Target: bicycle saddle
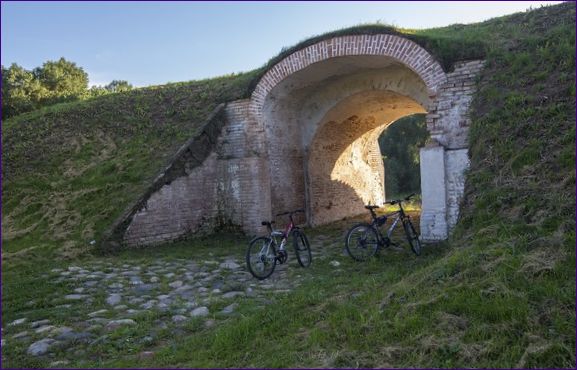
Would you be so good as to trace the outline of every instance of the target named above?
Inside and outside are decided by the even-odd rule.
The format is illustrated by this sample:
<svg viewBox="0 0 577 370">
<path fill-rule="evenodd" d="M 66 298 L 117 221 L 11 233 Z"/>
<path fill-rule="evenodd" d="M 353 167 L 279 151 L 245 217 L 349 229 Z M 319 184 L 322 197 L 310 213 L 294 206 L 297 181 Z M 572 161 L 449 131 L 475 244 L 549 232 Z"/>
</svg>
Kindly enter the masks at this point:
<svg viewBox="0 0 577 370">
<path fill-rule="evenodd" d="M 379 206 L 373 205 L 365 205 L 365 208 L 369 210 L 381 208 Z"/>
<path fill-rule="evenodd" d="M 272 221 L 262 221 L 261 224 L 263 226 L 270 226 L 276 222 Z"/>
</svg>

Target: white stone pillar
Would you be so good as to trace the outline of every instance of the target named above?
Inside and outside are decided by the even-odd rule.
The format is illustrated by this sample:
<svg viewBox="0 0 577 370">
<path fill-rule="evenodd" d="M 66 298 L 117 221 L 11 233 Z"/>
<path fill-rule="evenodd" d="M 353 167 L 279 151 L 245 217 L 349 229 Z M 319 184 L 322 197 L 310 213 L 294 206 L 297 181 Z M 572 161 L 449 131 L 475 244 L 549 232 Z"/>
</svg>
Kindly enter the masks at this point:
<svg viewBox="0 0 577 370">
<path fill-rule="evenodd" d="M 421 176 L 422 206 L 420 223 L 421 237 L 423 241 L 435 241 L 446 240 L 448 236 L 447 215 L 446 185 L 445 174 L 445 148 L 438 144 L 434 146 L 428 146 L 420 149 L 420 168 Z"/>
<path fill-rule="evenodd" d="M 447 220 L 448 230 L 451 231 L 455 226 L 457 222 L 460 209 L 460 205 L 464 194 L 465 180 L 465 172 L 469 166 L 468 149 L 447 150 L 445 152 L 446 180 L 447 214 Z"/>
</svg>

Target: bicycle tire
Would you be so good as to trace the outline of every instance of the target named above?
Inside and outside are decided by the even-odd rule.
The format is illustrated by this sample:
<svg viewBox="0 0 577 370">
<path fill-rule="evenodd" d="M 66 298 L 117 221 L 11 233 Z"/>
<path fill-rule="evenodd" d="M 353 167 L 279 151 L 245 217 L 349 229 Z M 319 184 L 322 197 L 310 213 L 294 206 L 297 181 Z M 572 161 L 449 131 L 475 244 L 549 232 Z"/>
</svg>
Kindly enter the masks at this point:
<svg viewBox="0 0 577 370">
<path fill-rule="evenodd" d="M 257 237 L 251 241 L 247 249 L 246 256 L 246 261 L 249 272 L 256 278 L 260 280 L 263 280 L 270 276 L 274 271 L 276 266 L 276 251 L 274 241 L 268 237 Z"/>
<path fill-rule="evenodd" d="M 379 246 L 379 241 L 377 232 L 372 225 L 365 223 L 354 225 L 347 233 L 345 241 L 345 246 L 348 253 L 354 260 L 361 262 L 368 259 L 376 254 Z"/>
<path fill-rule="evenodd" d="M 298 262 L 302 267 L 307 267 L 311 265 L 312 259 L 312 255 L 309 242 L 306 236 L 303 231 L 297 229 L 293 231 L 293 244 L 295 252 Z"/>
<path fill-rule="evenodd" d="M 414 254 L 418 256 L 421 254 L 421 243 L 419 239 L 418 233 L 416 232 L 412 223 L 410 220 L 406 220 L 403 224 L 404 227 L 407 240 Z"/>
</svg>

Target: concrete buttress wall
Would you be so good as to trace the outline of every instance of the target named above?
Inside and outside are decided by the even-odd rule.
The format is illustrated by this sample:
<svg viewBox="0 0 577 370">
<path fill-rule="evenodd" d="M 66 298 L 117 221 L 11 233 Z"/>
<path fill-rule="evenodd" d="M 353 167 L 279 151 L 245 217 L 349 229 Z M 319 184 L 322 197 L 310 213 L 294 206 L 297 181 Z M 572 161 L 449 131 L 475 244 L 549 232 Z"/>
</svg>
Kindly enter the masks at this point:
<svg viewBox="0 0 577 370">
<path fill-rule="evenodd" d="M 247 232 L 252 232 L 260 227 L 260 219 L 270 217 L 270 193 L 269 188 L 270 178 L 265 144 L 263 140 L 263 129 L 248 114 L 249 100 L 231 102 L 224 108 L 225 122 L 211 153 L 200 165 L 186 170 L 183 174 L 153 193 L 133 217 L 124 235 L 124 242 L 130 246 L 156 244 L 200 232 L 209 232 L 223 225 L 235 225 Z"/>
</svg>

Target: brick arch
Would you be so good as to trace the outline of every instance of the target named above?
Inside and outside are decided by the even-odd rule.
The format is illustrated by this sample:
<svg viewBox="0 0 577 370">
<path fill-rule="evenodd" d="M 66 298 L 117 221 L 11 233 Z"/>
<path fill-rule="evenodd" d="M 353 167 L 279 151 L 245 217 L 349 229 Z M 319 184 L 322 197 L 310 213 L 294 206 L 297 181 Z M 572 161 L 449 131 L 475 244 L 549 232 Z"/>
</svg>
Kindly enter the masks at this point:
<svg viewBox="0 0 577 370">
<path fill-rule="evenodd" d="M 324 40 L 294 52 L 276 64 L 265 73 L 256 86 L 251 96 L 251 112 L 260 118 L 266 98 L 273 88 L 287 77 L 315 63 L 337 57 L 364 55 L 389 57 L 396 60 L 415 72 L 423 81 L 427 87 L 430 96 L 435 96 L 447 77 L 441 66 L 429 52 L 411 40 L 394 35 L 381 34 L 377 35 L 359 35 L 343 36 Z"/>
<path fill-rule="evenodd" d="M 364 205 L 368 203 L 381 205 L 385 200 L 384 166 L 378 142 L 379 135 L 392 123 L 405 116 L 417 113 L 426 113 L 425 108 L 414 99 L 388 90 L 369 90 L 351 95 L 335 104 L 323 117 L 312 141 L 305 161 L 306 171 L 307 211 L 308 221 L 313 225 L 320 225 L 365 212 Z"/>
</svg>

